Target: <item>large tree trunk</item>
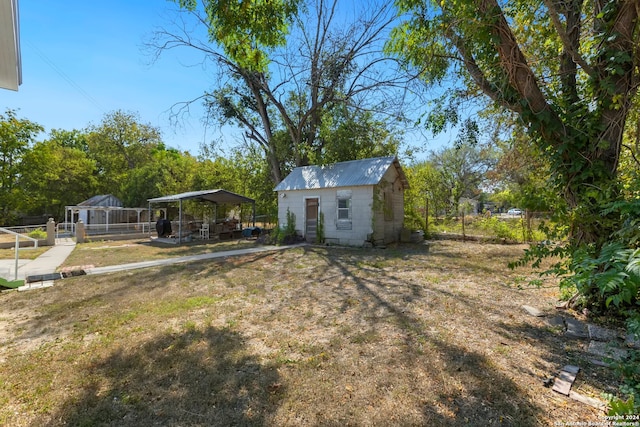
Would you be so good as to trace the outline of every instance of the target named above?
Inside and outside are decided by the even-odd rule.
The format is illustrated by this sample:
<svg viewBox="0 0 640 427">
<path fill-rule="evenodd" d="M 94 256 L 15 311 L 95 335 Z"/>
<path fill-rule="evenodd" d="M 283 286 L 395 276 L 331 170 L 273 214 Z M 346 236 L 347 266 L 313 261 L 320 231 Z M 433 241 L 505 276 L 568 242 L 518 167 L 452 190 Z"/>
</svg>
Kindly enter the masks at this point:
<svg viewBox="0 0 640 427">
<path fill-rule="evenodd" d="M 550 158 L 557 185 L 561 187 L 572 218 L 571 239 L 574 244 L 593 243 L 600 246 L 618 225 L 618 218 L 603 218 L 600 213 L 606 204 L 617 199 L 619 194 L 616 177 L 625 122 L 639 82 L 637 69 L 640 57 L 634 37 L 638 30 L 638 14 L 640 10 L 640 0 L 620 1 L 616 10 L 610 11 L 606 22 L 599 22 L 601 14 L 595 20 L 595 25 L 609 28 L 609 36 L 602 41 L 601 54 L 590 66 L 579 55 L 581 0 L 557 2 L 553 0 L 545 1 L 564 46 L 560 69 L 563 74 L 561 81 L 564 103 L 550 104 L 496 0 L 476 0 L 481 15 L 494 17 L 487 23 L 499 60 L 499 70 L 503 75 L 493 81 L 506 81 L 509 85 L 501 87 L 493 83 L 481 70 L 462 38 L 449 35 L 469 71 L 481 90 L 505 107 L 519 114 L 539 146 Z M 589 104 L 589 108 L 578 109 L 577 63 L 591 80 L 593 87 L 593 100 L 583 99 L 582 105 Z M 558 19 L 561 13 L 565 20 Z"/>
</svg>

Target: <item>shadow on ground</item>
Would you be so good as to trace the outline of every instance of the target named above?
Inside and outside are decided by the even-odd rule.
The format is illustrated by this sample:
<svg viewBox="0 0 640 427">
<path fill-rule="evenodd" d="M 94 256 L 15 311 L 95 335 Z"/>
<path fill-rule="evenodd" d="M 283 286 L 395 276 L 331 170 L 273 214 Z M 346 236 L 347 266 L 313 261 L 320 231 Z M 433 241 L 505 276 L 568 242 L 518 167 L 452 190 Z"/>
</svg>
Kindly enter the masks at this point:
<svg viewBox="0 0 640 427">
<path fill-rule="evenodd" d="M 486 319 L 500 319 L 508 316 L 502 308 L 449 289 L 445 286 L 431 286 L 407 281 L 405 276 L 396 274 L 394 270 L 376 267 L 374 262 L 361 264 L 355 270 L 349 252 L 345 251 L 344 257 L 334 255 L 324 257 L 329 271 L 336 271 L 335 276 L 342 278 L 342 283 L 327 288 L 342 304 L 335 305 L 343 314 L 351 310 L 360 311 L 359 318 L 366 320 L 371 336 L 392 323 L 402 331 L 405 343 L 402 358 L 404 364 L 416 374 L 413 384 L 416 391 L 433 389 L 422 383 L 441 384 L 439 394 L 428 396 L 425 392 L 423 417 L 427 425 L 452 426 L 456 425 L 479 426 L 509 425 L 526 427 L 539 425 L 545 411 L 516 378 L 525 375 L 544 393 L 552 393 L 544 388 L 539 373 L 525 372 L 520 365 L 500 365 L 506 360 L 512 362 L 514 358 L 490 357 L 491 352 L 509 352 L 521 346 L 524 339 L 533 335 L 536 347 L 543 358 L 544 365 L 537 366 L 538 371 L 554 374 L 548 367 L 560 367 L 568 361 L 556 336 L 549 332 L 546 326 L 514 325 Z M 467 323 L 471 333 L 505 337 L 497 348 L 474 348 L 474 344 L 455 342 L 456 331 L 443 332 L 443 324 L 434 324 L 430 311 L 448 311 L 447 316 L 460 316 L 472 322 L 456 322 L 458 326 Z M 462 270 L 462 276 L 485 266 L 471 266 L 458 263 L 448 271 Z M 474 317 L 485 326 L 472 325 Z M 311 248 L 317 255 L 323 252 Z"/>
<path fill-rule="evenodd" d="M 195 330 L 180 334 L 164 334 L 135 348 L 121 348 L 108 356 L 92 362 L 86 368 L 85 385 L 79 393 L 73 393 L 46 425 L 88 425 L 147 426 L 156 425 L 259 426 L 267 424 L 270 416 L 277 407 L 281 390 L 276 369 L 261 365 L 258 360 L 247 352 L 241 336 L 228 330 L 209 327 L 203 331 Z M 43 419 L 33 425 L 43 425 Z"/>
</svg>

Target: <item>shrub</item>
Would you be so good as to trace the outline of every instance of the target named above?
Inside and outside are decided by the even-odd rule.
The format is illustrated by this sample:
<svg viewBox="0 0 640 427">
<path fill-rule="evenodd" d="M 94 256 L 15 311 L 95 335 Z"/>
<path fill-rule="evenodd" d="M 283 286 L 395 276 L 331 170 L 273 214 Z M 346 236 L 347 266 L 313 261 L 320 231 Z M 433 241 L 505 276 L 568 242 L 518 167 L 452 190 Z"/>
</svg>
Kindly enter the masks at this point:
<svg viewBox="0 0 640 427">
<path fill-rule="evenodd" d="M 272 238 L 277 245 L 284 244 L 294 243 L 298 238 L 296 231 L 296 219 L 294 214 L 287 208 L 286 221 L 283 227 L 279 226 L 275 228 L 271 234 Z"/>
<path fill-rule="evenodd" d="M 519 261 L 511 264 L 512 267 L 529 263 L 534 267 L 539 267 L 543 258 L 560 257 L 559 261 L 542 273 L 561 277 L 560 286 L 563 291 L 576 289 L 579 303 L 595 312 L 620 319 L 626 323 L 628 333 L 638 339 L 640 335 L 640 250 L 640 199 L 629 201 L 619 201 L 609 204 L 602 212 L 603 217 L 613 213 L 622 219 L 621 226 L 600 245 L 555 245 L 545 242 L 532 246 Z M 627 397 L 624 401 L 616 397 L 609 397 L 613 414 L 637 414 L 640 406 L 640 356 L 638 351 L 633 351 L 630 360 L 619 362 L 616 366 L 623 379 L 623 385 L 620 389 L 621 394 Z"/>
<path fill-rule="evenodd" d="M 27 234 L 30 237 L 36 239 L 45 239 L 47 238 L 47 234 L 46 231 L 42 230 L 41 228 L 38 228 L 34 230 Z"/>
<path fill-rule="evenodd" d="M 499 239 L 518 240 L 519 235 L 519 231 L 517 227 L 513 227 L 511 222 L 503 221 L 495 217 L 488 218 L 484 217 L 478 221 L 479 228 L 490 233 L 492 235 Z"/>
<path fill-rule="evenodd" d="M 324 216 L 323 212 L 320 212 L 319 215 L 316 234 L 316 243 L 321 244 L 325 243 L 324 222 Z"/>
</svg>

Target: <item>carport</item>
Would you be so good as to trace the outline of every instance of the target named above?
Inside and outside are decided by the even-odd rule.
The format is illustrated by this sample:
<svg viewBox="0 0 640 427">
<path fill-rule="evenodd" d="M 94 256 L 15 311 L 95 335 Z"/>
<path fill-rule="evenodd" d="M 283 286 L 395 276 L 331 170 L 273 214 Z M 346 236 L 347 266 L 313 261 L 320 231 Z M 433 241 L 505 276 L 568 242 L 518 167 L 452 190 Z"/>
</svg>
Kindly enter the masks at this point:
<svg viewBox="0 0 640 427">
<path fill-rule="evenodd" d="M 220 205 L 233 205 L 252 204 L 252 210 L 253 226 L 255 226 L 255 200 L 223 189 L 194 191 L 165 196 L 156 198 L 148 199 L 149 205 L 149 218 L 151 218 L 152 205 L 177 203 L 179 215 L 177 235 L 177 243 L 181 243 L 183 239 L 183 232 L 182 228 L 183 220 L 183 201 L 190 200 L 195 200 L 215 204 L 214 224 L 216 224 L 218 207 Z"/>
</svg>

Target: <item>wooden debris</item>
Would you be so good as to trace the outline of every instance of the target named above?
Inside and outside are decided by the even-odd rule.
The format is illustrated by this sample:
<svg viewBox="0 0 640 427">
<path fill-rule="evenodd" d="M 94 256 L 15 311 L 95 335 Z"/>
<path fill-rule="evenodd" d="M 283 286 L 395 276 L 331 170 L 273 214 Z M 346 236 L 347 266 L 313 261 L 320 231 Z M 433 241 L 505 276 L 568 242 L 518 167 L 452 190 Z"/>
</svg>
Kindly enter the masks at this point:
<svg viewBox="0 0 640 427">
<path fill-rule="evenodd" d="M 580 368 L 576 366 L 570 365 L 566 365 L 560 372 L 554 383 L 552 390 L 565 395 L 569 397 L 571 387 L 575 380 L 577 374 Z"/>
<path fill-rule="evenodd" d="M 538 309 L 534 307 L 526 305 L 523 305 L 522 308 L 529 314 L 536 317 L 544 317 L 545 315 L 545 313 Z"/>
<path fill-rule="evenodd" d="M 583 395 L 574 391 L 570 391 L 569 396 L 570 398 L 593 407 L 600 410 L 606 410 L 606 404 L 600 400 Z"/>
</svg>

